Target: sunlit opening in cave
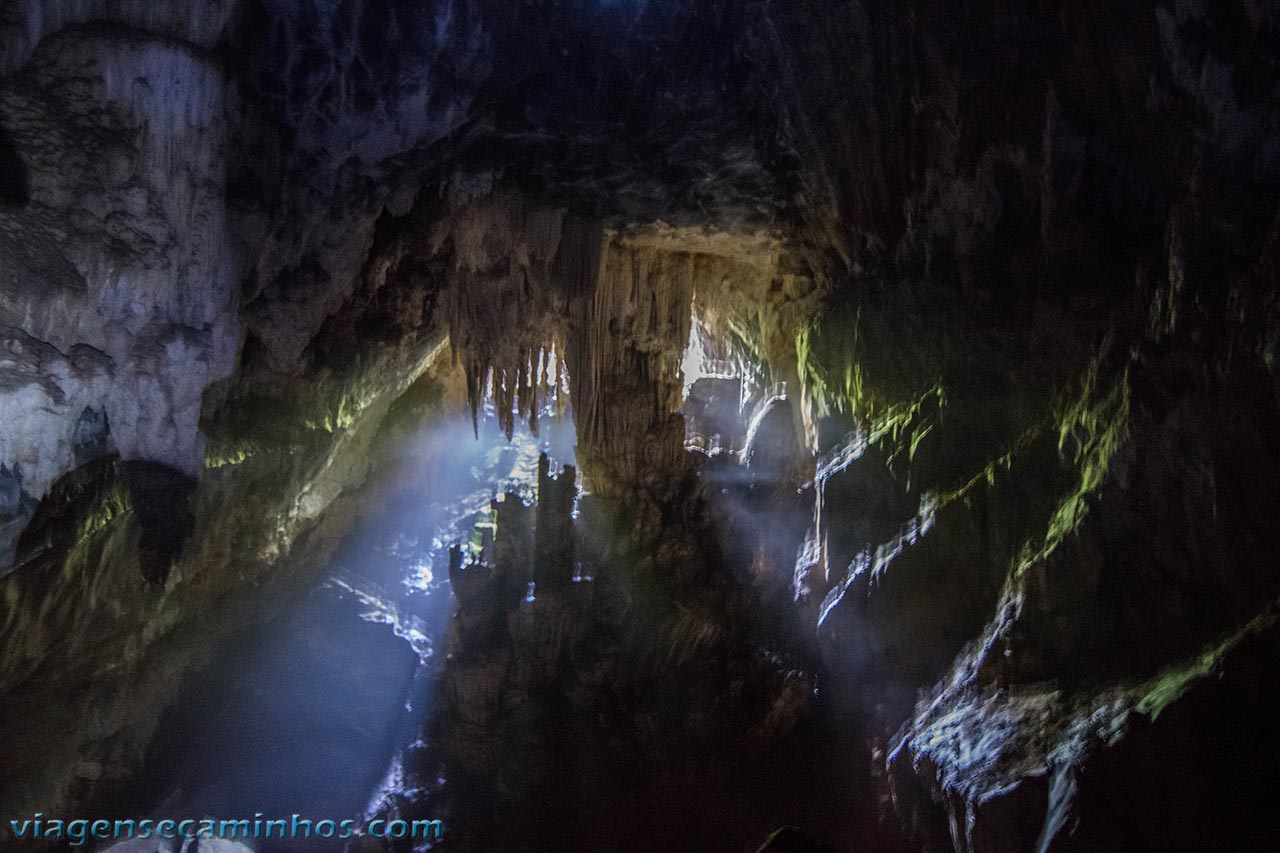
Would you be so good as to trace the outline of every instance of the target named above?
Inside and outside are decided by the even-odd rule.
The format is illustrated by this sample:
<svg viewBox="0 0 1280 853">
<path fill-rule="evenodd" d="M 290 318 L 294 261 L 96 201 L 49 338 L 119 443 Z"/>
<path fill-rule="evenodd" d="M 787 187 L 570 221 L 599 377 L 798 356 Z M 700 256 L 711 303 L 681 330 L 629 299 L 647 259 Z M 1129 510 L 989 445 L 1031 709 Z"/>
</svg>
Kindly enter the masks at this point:
<svg viewBox="0 0 1280 853">
<path fill-rule="evenodd" d="M 685 445 L 687 449 L 705 454 L 736 453 L 742 449 L 745 432 L 743 389 L 744 384 L 738 364 L 715 338 L 714 331 L 703 322 L 696 309 L 691 319 L 689 341 L 684 351 L 682 367 L 684 378 L 681 412 L 685 423 Z"/>
<path fill-rule="evenodd" d="M 687 400 L 691 388 L 698 380 L 704 376 L 704 370 L 707 366 L 706 361 L 706 355 L 702 341 L 703 336 L 696 312 L 691 316 L 689 339 L 684 351 L 681 367 L 684 379 L 682 393 L 682 399 Z"/>
</svg>

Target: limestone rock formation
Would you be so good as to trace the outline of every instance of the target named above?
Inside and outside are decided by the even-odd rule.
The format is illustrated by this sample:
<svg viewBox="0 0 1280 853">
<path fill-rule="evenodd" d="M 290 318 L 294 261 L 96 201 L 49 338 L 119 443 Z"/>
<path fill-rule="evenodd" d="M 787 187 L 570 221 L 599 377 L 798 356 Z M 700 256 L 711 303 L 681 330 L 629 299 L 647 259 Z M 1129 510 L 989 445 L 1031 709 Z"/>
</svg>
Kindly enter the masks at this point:
<svg viewBox="0 0 1280 853">
<path fill-rule="evenodd" d="M 414 440 L 457 417 L 511 449 L 571 429 L 577 452 L 561 475 L 549 459 L 534 473 L 539 499 L 496 481 L 473 509 L 474 548 L 440 540 L 434 571 L 456 602 L 438 671 L 439 717 L 412 722 L 396 768 L 440 759 L 466 802 L 556 809 L 581 842 L 622 850 L 621 829 L 645 823 L 610 791 L 654 798 L 686 829 L 749 814 L 718 839 L 669 827 L 671 844 L 874 849 L 985 851 L 1273 848 L 1280 831 L 1262 816 L 1273 799 L 1277 511 L 1280 507 L 1280 8 L 1257 0 L 1046 1 L 1033 8 L 974 2 L 643 0 L 165 0 L 0 0 L 0 767 L 4 811 L 78 814 L 132 797 L 167 710 L 244 624 L 266 625 L 299 594 L 330 577 L 363 523 L 444 470 Z M 618 826 L 581 815 L 556 784 L 560 756 Z M 528 849 L 499 832 L 455 849 Z M 703 786 L 707 808 L 673 801 Z M 592 763 L 613 746 L 626 760 Z"/>
</svg>

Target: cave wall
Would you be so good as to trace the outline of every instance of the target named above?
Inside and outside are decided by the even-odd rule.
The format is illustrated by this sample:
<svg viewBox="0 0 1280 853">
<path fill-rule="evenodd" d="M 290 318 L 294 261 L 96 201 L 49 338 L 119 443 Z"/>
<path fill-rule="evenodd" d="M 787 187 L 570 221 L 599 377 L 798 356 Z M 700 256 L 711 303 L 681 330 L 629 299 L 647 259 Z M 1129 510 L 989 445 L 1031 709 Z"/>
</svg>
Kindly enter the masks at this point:
<svg viewBox="0 0 1280 853">
<path fill-rule="evenodd" d="M 97 443 L 128 458 L 154 460 L 193 475 L 202 465 L 203 444 L 197 427 L 204 388 L 233 371 L 240 329 L 233 284 L 240 273 L 228 229 L 225 197 L 227 122 L 232 107 L 219 70 L 194 48 L 83 31 L 48 38 L 17 76 L 6 76 L 0 100 L 6 131 L 25 171 L 26 199 L 1 210 L 6 289 L 3 305 L 7 366 L 3 408 L 6 422 L 1 464 L 26 503 L 41 499 L 55 479 L 78 465 Z M 12 540 L 0 546 L 11 561 Z"/>
<path fill-rule="evenodd" d="M 1275 11 L 1258 4 L 1044 4 L 1032 14 L 989 4 L 826 4 L 821 27 L 800 10 L 776 10 L 764 30 L 786 84 L 778 93 L 799 150 L 817 165 L 805 172 L 803 216 L 839 257 L 832 302 L 797 338 L 802 378 L 826 426 L 820 543 L 826 547 L 820 632 L 835 679 L 886 746 L 889 795 L 916 842 L 936 850 L 1107 849 L 1106 820 L 1137 849 L 1156 849 L 1176 837 L 1241 836 L 1212 804 L 1193 813 L 1107 810 L 1097 787 L 1077 798 L 1093 767 L 1117 767 L 1106 755 L 1133 730 L 1142 745 L 1124 753 L 1140 768 L 1179 766 L 1189 734 L 1156 719 L 1191 685 L 1214 673 L 1235 678 L 1232 649 L 1270 631 L 1277 582 L 1263 551 L 1273 548 L 1275 389 L 1274 367 L 1277 195 Z M 1233 777 L 1224 769 L 1209 801 L 1263 804 L 1274 791 L 1264 774 Z M 1134 779 L 1107 778 L 1117 791 L 1147 784 L 1136 769 Z M 1217 762 L 1249 766 L 1247 757 L 1225 748 Z M 1250 699 L 1258 709 L 1273 700 L 1262 685 Z"/>
<path fill-rule="evenodd" d="M 1204 677 L 1270 643 L 1277 390 L 1278 13 L 1265 2 L 967 3 L 490 2 L 486 0 L 167 3 L 3 0 L 0 12 L 0 565 L 4 578 L 5 731 L 56 730 L 66 746 L 56 758 L 16 753 L 6 803 L 79 803 L 87 795 L 74 767 L 139 751 L 184 668 L 217 640 L 198 615 L 304 574 L 373 496 L 395 401 L 459 361 L 473 406 L 492 380 L 508 425 L 568 375 L 577 404 L 584 473 L 618 494 L 683 467 L 679 366 L 692 312 L 724 329 L 743 358 L 790 388 L 795 429 L 815 456 L 815 519 L 797 587 L 825 651 L 824 687 L 858 710 L 905 828 L 923 845 L 989 850 L 1065 844 L 1083 808 L 1107 800 L 1105 785 L 1076 797 L 1078 772 L 1133 729 L 1151 764 L 1203 710 L 1157 714 L 1207 690 Z M 147 504 L 111 473 L 136 462 L 163 466 L 165 482 L 190 483 L 191 528 L 161 568 L 141 571 Z M 105 709 L 91 707 L 86 688 L 130 672 Z M 148 653 L 176 646 L 171 671 L 146 673 Z M 1103 717 L 1105 738 L 1080 734 Z"/>
</svg>

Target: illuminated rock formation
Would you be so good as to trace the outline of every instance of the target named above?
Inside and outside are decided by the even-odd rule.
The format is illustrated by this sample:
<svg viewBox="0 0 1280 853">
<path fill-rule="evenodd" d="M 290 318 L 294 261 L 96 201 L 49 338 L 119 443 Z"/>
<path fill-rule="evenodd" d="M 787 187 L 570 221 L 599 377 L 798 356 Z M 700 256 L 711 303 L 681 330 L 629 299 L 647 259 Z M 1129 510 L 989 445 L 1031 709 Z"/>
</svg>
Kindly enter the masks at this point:
<svg viewBox="0 0 1280 853">
<path fill-rule="evenodd" d="M 396 770 L 449 779 L 422 755 L 438 748 L 468 779 L 458 810 L 506 804 L 565 818 L 565 849 L 623 849 L 651 819 L 621 802 L 652 797 L 676 817 L 649 846 L 751 849 L 787 822 L 840 849 L 985 851 L 1275 847 L 1273 727 L 1280 459 L 1279 12 L 1261 2 L 1045 2 L 1032 9 L 968 2 L 644 0 L 208 0 L 0 0 L 0 802 L 7 812 L 83 813 L 139 797 L 150 744 L 175 737 L 164 715 L 247 625 L 263 631 L 304 592 L 343 577 L 362 528 L 394 505 L 436 556 L 409 570 L 453 591 L 438 667 L 417 679 L 420 715 L 437 685 L 441 718 L 404 723 Z M 456 461 L 470 536 L 459 545 L 410 508 Z M 459 450 L 454 436 L 532 465 L 524 481 L 469 482 L 501 467 Z M 353 581 L 420 662 L 424 633 Z M 501 832 L 457 849 L 523 849 Z M 592 762 L 621 743 L 619 765 Z M 610 821 L 577 814 L 586 801 Z"/>
</svg>

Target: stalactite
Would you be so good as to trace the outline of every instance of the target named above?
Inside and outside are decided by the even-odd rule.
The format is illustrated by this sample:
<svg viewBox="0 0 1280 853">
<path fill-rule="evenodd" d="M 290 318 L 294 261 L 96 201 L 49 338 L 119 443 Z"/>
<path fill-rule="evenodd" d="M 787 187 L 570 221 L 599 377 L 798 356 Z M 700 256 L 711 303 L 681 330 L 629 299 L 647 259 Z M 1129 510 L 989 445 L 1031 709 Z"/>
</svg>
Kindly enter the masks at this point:
<svg viewBox="0 0 1280 853">
<path fill-rule="evenodd" d="M 451 253 L 455 269 L 454 284 L 446 298 L 451 343 L 456 359 L 464 353 L 474 428 L 478 431 L 479 412 L 485 393 L 491 394 L 500 427 L 510 438 L 518 419 L 525 421 L 536 434 L 541 404 L 555 395 L 557 380 L 546 384 L 546 354 L 565 338 L 567 293 L 583 286 L 576 279 L 598 251 L 582 244 L 594 237 L 590 224 L 565 214 L 564 210 L 534 205 L 514 191 L 499 190 L 487 197 L 470 200 L 438 225 L 432 240 L 438 253 Z M 479 379 L 491 375 L 493 384 L 487 389 Z"/>
<path fill-rule="evenodd" d="M 596 286 L 590 296 L 579 292 L 573 303 L 576 317 L 569 355 L 569 372 L 584 470 L 597 489 L 624 489 L 659 471 L 675 474 L 682 468 L 683 426 L 675 412 L 680 404 L 682 352 L 688 339 L 696 266 L 692 254 L 656 247 L 631 245 L 625 237 L 611 234 L 605 242 Z"/>
<path fill-rule="evenodd" d="M 676 477 L 682 468 L 684 432 L 681 416 L 683 351 L 689 339 L 695 288 L 711 293 L 721 290 L 732 274 L 758 288 L 774 267 L 774 257 L 749 241 L 744 255 L 734 254 L 738 244 L 658 227 L 638 232 L 605 232 L 599 221 L 532 204 L 515 192 L 499 191 L 470 201 L 441 224 L 433 238 L 440 253 L 452 252 L 456 275 L 447 300 L 452 345 L 466 365 L 475 428 L 485 393 L 490 393 L 500 427 L 510 438 L 520 418 L 536 433 L 541 409 L 554 398 L 556 414 L 564 414 L 571 399 L 584 473 L 596 488 L 625 490 L 661 471 Z"/>
</svg>

